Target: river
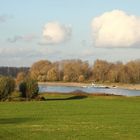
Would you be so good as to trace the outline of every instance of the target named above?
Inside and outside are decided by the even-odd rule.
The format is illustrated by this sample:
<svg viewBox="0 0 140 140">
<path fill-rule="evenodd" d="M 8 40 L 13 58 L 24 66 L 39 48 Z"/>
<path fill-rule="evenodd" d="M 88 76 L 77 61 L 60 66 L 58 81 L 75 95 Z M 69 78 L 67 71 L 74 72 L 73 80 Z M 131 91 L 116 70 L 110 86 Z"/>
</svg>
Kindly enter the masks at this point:
<svg viewBox="0 0 140 140">
<path fill-rule="evenodd" d="M 130 96 L 140 96 L 140 90 L 131 90 L 120 88 L 114 88 L 102 87 L 86 86 L 81 87 L 69 86 L 51 86 L 43 85 L 39 85 L 39 91 L 40 93 L 45 92 L 53 92 L 64 93 L 68 93 L 73 92 L 78 90 L 79 92 L 79 90 L 87 93 L 102 93 L 113 94 L 117 95 Z"/>
</svg>

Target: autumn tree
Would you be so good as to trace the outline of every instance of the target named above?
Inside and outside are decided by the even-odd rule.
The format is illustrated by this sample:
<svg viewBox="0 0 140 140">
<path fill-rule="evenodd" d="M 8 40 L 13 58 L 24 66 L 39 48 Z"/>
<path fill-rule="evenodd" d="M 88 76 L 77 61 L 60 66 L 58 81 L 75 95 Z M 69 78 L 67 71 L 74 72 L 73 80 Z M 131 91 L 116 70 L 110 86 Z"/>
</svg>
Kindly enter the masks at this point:
<svg viewBox="0 0 140 140">
<path fill-rule="evenodd" d="M 84 62 L 80 60 L 66 60 L 63 64 L 63 73 L 65 77 L 67 75 L 69 77 L 69 81 L 78 81 L 80 75 L 83 75 L 84 79 L 88 79 L 89 73 L 89 64 L 86 62 Z"/>
<path fill-rule="evenodd" d="M 31 68 L 30 69 L 30 74 L 33 79 L 40 81 L 47 81 L 47 74 L 49 70 L 51 67 L 52 63 L 49 61 L 45 60 L 41 60 L 33 64 Z"/>
<path fill-rule="evenodd" d="M 20 72 L 17 74 L 16 83 L 18 85 L 22 82 L 23 82 L 27 75 L 25 72 Z"/>
<path fill-rule="evenodd" d="M 84 75 L 80 75 L 78 79 L 79 82 L 84 82 L 85 80 L 85 79 Z"/>
<path fill-rule="evenodd" d="M 108 78 L 107 78 L 109 70 L 110 70 L 111 64 L 106 61 L 102 60 L 96 60 L 93 66 L 93 72 L 92 70 L 93 74 L 93 77 L 94 81 L 98 81 L 96 82 L 100 81 L 103 82 L 107 81 Z"/>
<path fill-rule="evenodd" d="M 129 78 L 129 82 L 132 83 L 139 83 L 140 81 L 140 61 L 136 60 L 137 61 L 131 61 L 126 64 L 126 66 L 128 69 L 127 74 L 128 72 Z"/>
<path fill-rule="evenodd" d="M 50 81 L 57 81 L 58 79 L 58 73 L 56 68 L 52 68 L 48 71 L 47 76 L 47 80 Z"/>
</svg>

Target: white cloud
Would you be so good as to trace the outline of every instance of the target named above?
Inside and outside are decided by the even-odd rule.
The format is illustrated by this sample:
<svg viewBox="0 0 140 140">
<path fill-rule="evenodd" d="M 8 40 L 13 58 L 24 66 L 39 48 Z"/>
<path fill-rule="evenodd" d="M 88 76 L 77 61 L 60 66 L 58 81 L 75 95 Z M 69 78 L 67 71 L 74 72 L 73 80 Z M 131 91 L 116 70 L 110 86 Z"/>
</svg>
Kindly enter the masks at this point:
<svg viewBox="0 0 140 140">
<path fill-rule="evenodd" d="M 133 15 L 129 15 L 123 11 L 119 10 L 114 10 L 110 12 L 107 12 L 98 17 L 97 17 L 92 20 L 92 33 L 95 45 L 97 46 L 114 47 L 128 47 L 133 46 L 136 44 L 140 43 L 140 17 Z"/>
<path fill-rule="evenodd" d="M 50 22 L 46 24 L 44 28 L 43 33 L 44 41 L 41 43 L 39 44 L 58 44 L 64 42 L 69 39 L 70 39 L 72 30 L 71 31 L 71 26 L 69 25 L 64 25 L 57 22 Z"/>
</svg>

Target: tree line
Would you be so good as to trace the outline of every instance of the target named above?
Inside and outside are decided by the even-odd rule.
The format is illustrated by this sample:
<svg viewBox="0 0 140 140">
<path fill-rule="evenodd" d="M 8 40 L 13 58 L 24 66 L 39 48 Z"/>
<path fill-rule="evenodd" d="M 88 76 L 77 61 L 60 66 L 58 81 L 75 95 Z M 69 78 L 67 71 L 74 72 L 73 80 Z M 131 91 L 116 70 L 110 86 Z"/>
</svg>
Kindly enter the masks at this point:
<svg viewBox="0 0 140 140">
<path fill-rule="evenodd" d="M 28 73 L 29 69 L 29 67 L 2 67 L 1 65 L 0 70 L 0 75 L 8 76 L 15 77 L 16 77 L 19 72 L 23 72 Z"/>
<path fill-rule="evenodd" d="M 30 68 L 28 67 L 0 67 L 0 75 L 9 76 L 16 78 L 17 76 L 17 82 L 21 80 L 20 79 L 24 78 L 27 74 L 34 79 L 40 82 L 53 81 L 75 82 L 102 82 L 127 83 L 140 83 L 140 60 L 138 60 L 130 61 L 124 64 L 121 62 L 110 62 L 103 60 L 96 60 L 93 65 L 89 64 L 89 62 L 88 61 L 84 61 L 77 59 L 74 59 L 70 60 L 65 60 L 54 62 L 53 62 L 46 60 L 41 60 L 34 63 Z"/>
<path fill-rule="evenodd" d="M 40 82 L 53 81 L 75 82 L 85 82 L 89 81 L 96 82 L 101 82 L 128 83 L 140 83 L 140 60 L 136 60 L 128 62 L 125 64 L 124 64 L 121 62 L 110 62 L 103 60 L 96 60 L 93 65 L 89 65 L 88 61 L 77 60 L 73 59 L 74 60 L 64 60 L 56 62 L 52 62 L 47 60 L 41 60 L 37 62 L 34 63 L 31 67 L 29 71 L 30 76 L 34 79 Z"/>
</svg>

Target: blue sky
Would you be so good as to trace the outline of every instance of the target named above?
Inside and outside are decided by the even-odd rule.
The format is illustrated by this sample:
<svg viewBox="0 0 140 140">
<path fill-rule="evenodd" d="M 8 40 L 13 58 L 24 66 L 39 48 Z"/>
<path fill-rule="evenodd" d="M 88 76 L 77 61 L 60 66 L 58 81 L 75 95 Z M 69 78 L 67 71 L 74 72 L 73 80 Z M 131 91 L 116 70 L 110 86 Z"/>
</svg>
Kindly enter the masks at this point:
<svg viewBox="0 0 140 140">
<path fill-rule="evenodd" d="M 81 59 L 90 61 L 91 63 L 98 59 L 103 59 L 111 61 L 121 61 L 126 62 L 130 60 L 139 59 L 140 49 L 139 45 L 140 35 L 139 31 L 140 27 L 139 21 L 140 13 L 139 4 L 140 6 L 140 0 L 106 0 L 104 1 L 92 0 L 28 0 L 0 0 L 0 45 L 0 66 L 30 66 L 32 63 L 41 59 L 47 59 L 53 61 L 64 59 Z M 116 16 L 113 26 L 112 25 L 110 21 L 115 16 Z M 120 29 L 115 23 L 124 24 Z M 133 24 L 124 29 L 125 25 L 129 24 Z M 108 38 L 112 37 L 108 35 L 113 35 L 114 40 Z M 131 20 L 131 15 L 135 16 L 135 18 Z M 96 28 L 100 25 L 102 30 Z M 136 31 L 136 38 L 133 37 Z M 111 32 L 109 27 L 112 26 L 112 27 Z M 109 12 L 108 15 L 104 13 Z M 96 21 L 94 19 L 98 17 Z M 128 34 L 128 37 L 125 35 Z M 118 28 L 115 30 L 113 29 Z"/>
</svg>

